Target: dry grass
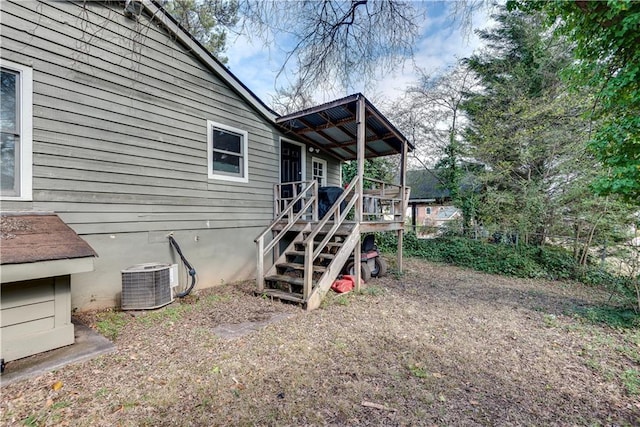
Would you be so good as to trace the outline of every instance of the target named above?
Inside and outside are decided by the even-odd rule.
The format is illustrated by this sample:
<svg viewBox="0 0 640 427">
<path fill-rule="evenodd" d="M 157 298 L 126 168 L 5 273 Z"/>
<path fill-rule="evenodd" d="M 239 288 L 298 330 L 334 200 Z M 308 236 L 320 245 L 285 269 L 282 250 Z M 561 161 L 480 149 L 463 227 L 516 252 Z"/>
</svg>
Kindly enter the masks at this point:
<svg viewBox="0 0 640 427">
<path fill-rule="evenodd" d="M 374 280 L 362 294 L 330 295 L 320 310 L 308 313 L 292 306 L 251 296 L 251 284 L 228 285 L 209 290 L 159 311 L 136 317 L 120 314 L 113 330 L 118 352 L 2 389 L 2 425 L 120 425 L 124 426 L 231 425 L 640 425 L 639 331 L 614 329 L 588 323 L 573 314 L 576 308 L 602 304 L 608 296 L 575 284 L 504 278 L 409 259 L 405 276 Z M 292 315 L 239 338 L 229 340 L 215 335 L 211 330 L 222 324 L 262 321 L 283 311 Z M 85 316 L 84 321 L 109 326 L 108 315 L 96 313 Z M 51 386 L 59 380 L 63 386 L 55 392 Z"/>
</svg>

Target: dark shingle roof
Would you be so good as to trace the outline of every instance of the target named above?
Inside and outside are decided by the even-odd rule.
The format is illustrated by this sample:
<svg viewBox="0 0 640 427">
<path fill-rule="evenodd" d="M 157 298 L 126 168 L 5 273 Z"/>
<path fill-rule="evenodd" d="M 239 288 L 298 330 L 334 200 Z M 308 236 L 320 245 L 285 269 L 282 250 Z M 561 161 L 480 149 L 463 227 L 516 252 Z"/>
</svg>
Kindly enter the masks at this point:
<svg viewBox="0 0 640 427">
<path fill-rule="evenodd" d="M 97 256 L 94 250 L 55 214 L 47 213 L 3 213 L 0 217 L 0 264 L 16 264 L 65 259 L 89 257 Z"/>
<path fill-rule="evenodd" d="M 450 193 L 449 189 L 445 188 L 436 170 L 428 169 L 424 169 L 422 170 L 413 170 L 407 171 L 407 185 L 411 187 L 410 200 L 446 199 L 450 197 Z"/>
</svg>

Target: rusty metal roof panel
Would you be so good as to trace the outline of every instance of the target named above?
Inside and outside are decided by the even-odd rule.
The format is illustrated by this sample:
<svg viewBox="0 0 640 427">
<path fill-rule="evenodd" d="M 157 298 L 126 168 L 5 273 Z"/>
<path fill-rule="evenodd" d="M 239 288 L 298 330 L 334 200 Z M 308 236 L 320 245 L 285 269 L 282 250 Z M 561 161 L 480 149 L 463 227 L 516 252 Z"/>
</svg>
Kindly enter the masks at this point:
<svg viewBox="0 0 640 427">
<path fill-rule="evenodd" d="M 398 130 L 361 94 L 356 94 L 321 105 L 277 118 L 276 121 L 286 133 L 292 133 L 310 145 L 326 150 L 334 156 L 342 160 L 352 160 L 357 158 L 355 151 L 356 143 L 357 127 L 356 107 L 358 100 L 364 98 L 366 128 L 365 142 L 366 150 L 365 157 L 375 157 L 399 154 L 402 150 L 403 143 L 407 143 L 409 151 L 415 149 Z"/>
<path fill-rule="evenodd" d="M 94 250 L 83 240 L 66 224 L 57 215 L 50 213 L 1 213 L 0 218 L 0 264 L 16 264 L 97 256 Z"/>
<path fill-rule="evenodd" d="M 346 133 L 338 128 L 328 128 L 321 131 L 332 139 L 338 142 L 343 143 L 353 141 L 353 136 Z"/>
</svg>

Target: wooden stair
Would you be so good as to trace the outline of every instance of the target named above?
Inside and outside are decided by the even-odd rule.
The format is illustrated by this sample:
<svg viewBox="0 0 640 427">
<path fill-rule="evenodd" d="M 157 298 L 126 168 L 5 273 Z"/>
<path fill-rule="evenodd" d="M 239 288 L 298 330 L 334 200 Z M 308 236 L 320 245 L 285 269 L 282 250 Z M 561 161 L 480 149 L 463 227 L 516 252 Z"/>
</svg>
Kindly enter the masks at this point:
<svg viewBox="0 0 640 427">
<path fill-rule="evenodd" d="M 317 308 L 331 285 L 338 276 L 352 253 L 359 235 L 358 227 L 353 224 L 340 226 L 332 235 L 330 239 L 323 247 L 311 266 L 312 271 L 311 286 L 307 296 L 305 299 L 305 242 L 313 228 L 300 232 L 267 273 L 264 278 L 264 288 L 261 293 L 270 297 L 301 303 L 309 310 Z M 325 231 L 319 230 L 314 237 L 314 244 L 320 244 L 330 230 Z"/>
<path fill-rule="evenodd" d="M 257 293 L 266 296 L 301 303 L 309 310 L 317 308 L 353 252 L 360 238 L 360 222 L 346 222 L 349 213 L 356 207 L 358 178 L 354 177 L 352 181 L 328 210 L 324 212 L 322 218 L 318 218 L 317 184 L 315 180 L 302 190 L 255 240 L 257 247 Z M 277 249 L 285 236 L 298 231 L 281 255 Z M 310 209 L 313 221 L 307 221 L 303 218 Z"/>
</svg>

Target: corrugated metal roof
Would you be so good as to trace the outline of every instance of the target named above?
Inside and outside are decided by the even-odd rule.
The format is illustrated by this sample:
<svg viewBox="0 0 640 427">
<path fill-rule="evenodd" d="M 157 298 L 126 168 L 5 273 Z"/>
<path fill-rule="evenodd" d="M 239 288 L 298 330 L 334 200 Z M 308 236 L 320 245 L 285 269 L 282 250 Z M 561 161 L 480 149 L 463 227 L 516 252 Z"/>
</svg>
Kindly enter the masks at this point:
<svg viewBox="0 0 640 427">
<path fill-rule="evenodd" d="M 16 264 L 65 259 L 92 257 L 97 256 L 94 250 L 54 213 L 3 213 L 0 217 L 0 264 Z"/>
<path fill-rule="evenodd" d="M 410 152 L 415 148 L 407 140 L 363 95 L 358 93 L 332 102 L 277 118 L 275 122 L 282 127 L 285 133 L 293 134 L 307 143 L 323 150 L 342 160 L 356 160 L 357 139 L 356 141 L 357 127 L 356 106 L 359 99 L 364 98 L 365 104 L 366 138 L 366 158 L 386 156 L 401 153 L 403 145 L 406 141 Z"/>
</svg>

